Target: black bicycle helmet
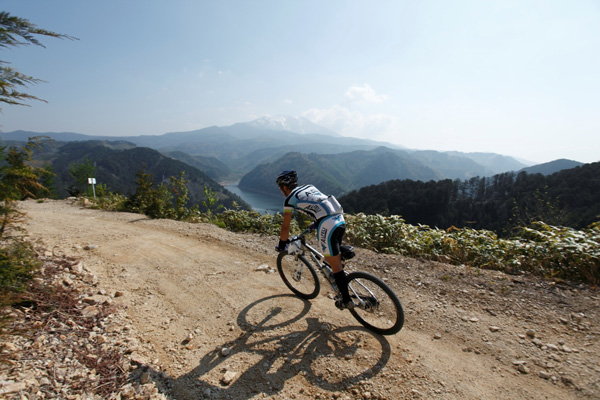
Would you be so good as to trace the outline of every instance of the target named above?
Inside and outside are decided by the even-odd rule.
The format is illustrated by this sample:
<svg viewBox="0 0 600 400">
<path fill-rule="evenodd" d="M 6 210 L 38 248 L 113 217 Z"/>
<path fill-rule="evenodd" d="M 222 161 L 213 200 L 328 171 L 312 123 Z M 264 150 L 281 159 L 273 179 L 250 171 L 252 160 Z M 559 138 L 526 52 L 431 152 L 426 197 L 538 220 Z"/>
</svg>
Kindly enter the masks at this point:
<svg viewBox="0 0 600 400">
<path fill-rule="evenodd" d="M 276 182 L 279 187 L 286 186 L 290 187 L 296 184 L 298 179 L 296 171 L 282 171 L 277 177 Z"/>
</svg>

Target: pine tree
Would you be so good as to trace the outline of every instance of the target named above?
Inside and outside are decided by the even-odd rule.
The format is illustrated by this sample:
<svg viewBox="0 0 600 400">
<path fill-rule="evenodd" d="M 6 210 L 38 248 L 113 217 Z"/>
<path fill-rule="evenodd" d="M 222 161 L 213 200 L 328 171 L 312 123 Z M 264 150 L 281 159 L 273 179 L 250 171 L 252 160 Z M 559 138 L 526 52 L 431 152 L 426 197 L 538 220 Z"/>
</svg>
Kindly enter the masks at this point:
<svg viewBox="0 0 600 400">
<path fill-rule="evenodd" d="M 57 38 L 65 38 L 73 40 L 78 40 L 71 36 L 57 33 L 38 28 L 27 20 L 18 17 L 12 16 L 7 12 L 2 11 L 0 14 L 0 49 L 12 47 L 19 47 L 33 44 L 38 46 L 45 47 L 41 42 L 37 40 L 36 35 L 47 36 Z M 21 73 L 15 69 L 8 66 L 9 62 L 0 59 L 0 102 L 6 103 L 12 105 L 29 106 L 25 102 L 31 100 L 46 101 L 32 95 L 19 91 L 23 87 L 43 82 L 42 80 Z"/>
</svg>

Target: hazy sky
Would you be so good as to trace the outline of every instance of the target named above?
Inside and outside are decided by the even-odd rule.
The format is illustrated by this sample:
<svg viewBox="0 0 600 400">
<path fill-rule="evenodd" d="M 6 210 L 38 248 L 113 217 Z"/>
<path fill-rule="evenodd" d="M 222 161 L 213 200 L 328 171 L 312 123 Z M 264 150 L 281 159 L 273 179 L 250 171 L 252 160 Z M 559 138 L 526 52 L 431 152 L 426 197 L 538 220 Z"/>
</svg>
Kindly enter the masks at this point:
<svg viewBox="0 0 600 400">
<path fill-rule="evenodd" d="M 302 116 L 344 135 L 387 141 L 418 149 L 494 152 L 542 163 L 563 157 L 583 162 L 600 161 L 600 0 L 485 1 L 439 0 L 402 1 L 304 0 L 239 1 L 161 0 L 2 0 L 0 9 L 26 19 L 44 29 L 79 37 L 79 41 L 40 38 L 47 48 L 32 46 L 0 50 L 0 57 L 22 73 L 48 81 L 25 90 L 49 103 L 32 102 L 30 107 L 1 105 L 0 123 L 2 131 L 71 132 L 117 136 L 168 133 L 245 122 L 266 115 Z"/>
</svg>

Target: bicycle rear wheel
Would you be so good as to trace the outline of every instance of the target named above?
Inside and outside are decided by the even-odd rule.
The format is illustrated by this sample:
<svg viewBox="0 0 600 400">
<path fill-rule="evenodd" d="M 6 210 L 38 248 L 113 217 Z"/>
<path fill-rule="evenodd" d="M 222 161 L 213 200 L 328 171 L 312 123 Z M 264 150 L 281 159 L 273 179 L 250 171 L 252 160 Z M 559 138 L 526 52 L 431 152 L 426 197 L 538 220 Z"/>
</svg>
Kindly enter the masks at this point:
<svg viewBox="0 0 600 400">
<path fill-rule="evenodd" d="M 280 276 L 288 288 L 299 297 L 306 299 L 313 299 L 319 294 L 320 288 L 320 283 L 316 271 L 309 261 L 305 257 L 301 255 L 297 258 L 293 255 L 289 255 L 287 252 L 283 251 L 279 253 L 277 260 L 277 266 Z"/>
<path fill-rule="evenodd" d="M 401 304 L 398 298 L 389 286 L 377 277 L 365 272 L 353 272 L 348 275 L 348 284 L 350 296 L 355 304 L 354 308 L 349 310 L 354 317 L 364 326 L 368 329 L 376 333 L 384 335 L 391 335 L 397 333 L 402 329 L 404 322 L 404 312 Z"/>
</svg>

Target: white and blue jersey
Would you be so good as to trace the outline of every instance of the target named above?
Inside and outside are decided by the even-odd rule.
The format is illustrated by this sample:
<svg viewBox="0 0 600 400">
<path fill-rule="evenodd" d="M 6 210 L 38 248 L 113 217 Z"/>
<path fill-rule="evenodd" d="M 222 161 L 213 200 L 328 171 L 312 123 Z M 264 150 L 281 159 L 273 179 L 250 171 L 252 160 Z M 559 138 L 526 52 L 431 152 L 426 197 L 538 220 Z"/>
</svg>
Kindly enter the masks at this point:
<svg viewBox="0 0 600 400">
<path fill-rule="evenodd" d="M 284 212 L 296 209 L 307 214 L 317 221 L 323 218 L 334 215 L 342 214 L 343 210 L 341 206 L 334 196 L 329 196 L 322 194 L 314 185 L 305 185 L 294 188 L 288 197 L 284 200 Z"/>
<path fill-rule="evenodd" d="M 338 228 L 345 228 L 345 221 L 343 215 L 343 209 L 335 197 L 326 195 L 322 193 L 313 185 L 304 185 L 294 188 L 284 201 L 284 212 L 292 212 L 294 209 L 302 212 L 313 218 L 318 224 L 318 234 L 319 240 L 324 256 L 329 257 L 339 254 L 339 247 L 341 243 L 341 235 L 343 235 L 343 230 L 334 235 L 334 231 Z"/>
</svg>

